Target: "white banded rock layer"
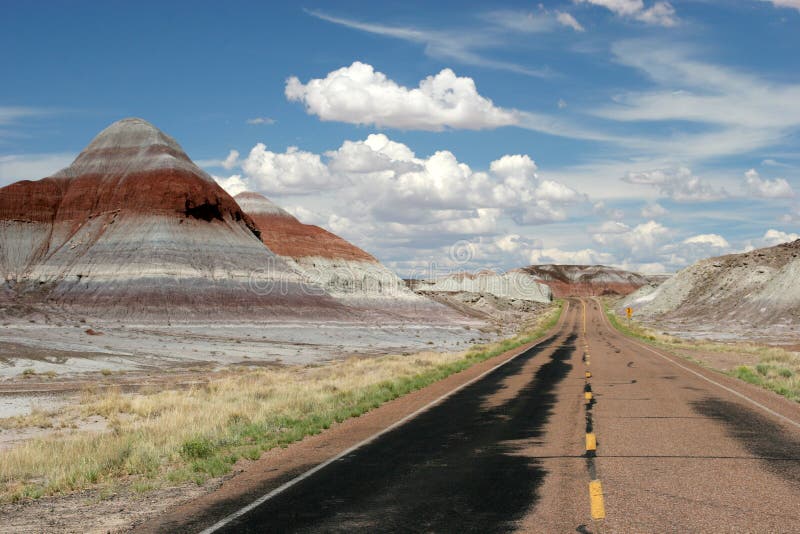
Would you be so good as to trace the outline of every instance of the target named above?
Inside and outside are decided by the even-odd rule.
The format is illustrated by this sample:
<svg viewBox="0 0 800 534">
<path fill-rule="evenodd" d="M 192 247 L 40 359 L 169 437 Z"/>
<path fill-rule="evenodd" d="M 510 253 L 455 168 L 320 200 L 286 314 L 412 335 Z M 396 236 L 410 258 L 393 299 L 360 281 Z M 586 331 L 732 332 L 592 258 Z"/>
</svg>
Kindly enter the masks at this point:
<svg viewBox="0 0 800 534">
<path fill-rule="evenodd" d="M 317 226 L 305 224 L 260 194 L 246 191 L 234 197 L 240 206 L 255 222 L 265 245 L 297 269 L 311 284 L 320 286 L 333 296 L 349 305 L 382 306 L 418 306 L 439 307 L 438 305 L 412 292 L 398 276 L 379 262 L 371 255 L 340 237 Z"/>
<path fill-rule="evenodd" d="M 488 294 L 502 298 L 524 300 L 545 303 L 552 301 L 552 291 L 548 286 L 538 281 L 536 277 L 521 271 L 512 271 L 500 274 L 490 272 L 471 274 L 461 273 L 431 281 L 423 281 L 417 284 L 416 288 L 420 291 L 453 293 L 462 292 Z"/>
<path fill-rule="evenodd" d="M 90 315 L 106 317 L 167 317 L 174 319 L 226 315 L 244 319 L 282 317 L 343 317 L 349 314 L 320 287 L 312 285 L 283 260 L 263 246 L 254 223 L 241 210 L 235 201 L 185 155 L 178 143 L 142 119 L 127 119 L 114 123 L 96 137 L 71 166 L 44 180 L 19 182 L 0 189 L 0 268 L 8 286 L 29 299 L 34 297 Z"/>
</svg>

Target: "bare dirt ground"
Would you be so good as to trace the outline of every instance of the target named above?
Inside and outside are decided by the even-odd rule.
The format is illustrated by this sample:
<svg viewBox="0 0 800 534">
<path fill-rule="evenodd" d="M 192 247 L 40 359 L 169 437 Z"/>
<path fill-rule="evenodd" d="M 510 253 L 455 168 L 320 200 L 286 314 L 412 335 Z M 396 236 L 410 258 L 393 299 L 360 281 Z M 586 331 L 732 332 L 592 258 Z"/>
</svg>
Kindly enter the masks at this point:
<svg viewBox="0 0 800 534">
<path fill-rule="evenodd" d="M 757 355 L 733 351 L 729 352 L 721 352 L 697 350 L 677 349 L 672 349 L 674 353 L 682 357 L 700 362 L 710 368 L 725 372 L 730 371 L 741 365 L 755 365 L 760 362 Z"/>
<path fill-rule="evenodd" d="M 15 533 L 49 533 L 53 532 L 74 533 L 113 533 L 130 531 L 131 526 L 155 514 L 161 513 L 177 502 L 194 499 L 219 487 L 221 480 L 215 480 L 203 486 L 188 484 L 178 487 L 165 488 L 139 493 L 131 489 L 105 495 L 95 491 L 85 491 L 57 498 L 47 498 L 36 501 L 2 505 L 0 509 L 0 515 L 3 519 L 0 525 L 0 532 Z"/>
</svg>

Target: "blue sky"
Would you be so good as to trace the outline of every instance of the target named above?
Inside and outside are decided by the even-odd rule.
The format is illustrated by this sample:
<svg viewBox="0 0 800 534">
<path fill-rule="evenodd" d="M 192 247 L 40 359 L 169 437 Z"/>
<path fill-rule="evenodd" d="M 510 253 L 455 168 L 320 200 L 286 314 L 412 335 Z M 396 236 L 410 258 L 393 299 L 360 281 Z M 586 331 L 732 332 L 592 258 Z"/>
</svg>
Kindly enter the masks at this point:
<svg viewBox="0 0 800 534">
<path fill-rule="evenodd" d="M 455 268 L 509 268 L 535 262 L 601 262 L 650 271 L 674 271 L 699 258 L 792 240 L 800 230 L 800 53 L 800 0 L 687 1 L 619 0 L 566 0 L 558 2 L 419 2 L 310 2 L 299 6 L 249 2 L 139 3 L 46 2 L 6 4 L 0 23 L 0 161 L 0 184 L 44 177 L 69 163 L 97 132 L 118 118 L 139 115 L 176 138 L 191 156 L 232 192 L 247 188 L 263 192 L 305 220 L 342 234 L 406 275 L 452 264 L 467 250 L 470 261 Z"/>
</svg>

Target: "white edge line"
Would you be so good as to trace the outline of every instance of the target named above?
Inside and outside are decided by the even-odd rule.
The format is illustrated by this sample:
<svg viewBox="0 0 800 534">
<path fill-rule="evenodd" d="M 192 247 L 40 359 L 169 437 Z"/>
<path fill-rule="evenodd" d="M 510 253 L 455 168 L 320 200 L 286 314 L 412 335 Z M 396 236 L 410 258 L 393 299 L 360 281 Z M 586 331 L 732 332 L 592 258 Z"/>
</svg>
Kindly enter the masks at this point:
<svg viewBox="0 0 800 534">
<path fill-rule="evenodd" d="M 550 336 L 545 336 L 537 342 L 454 389 L 444 394 L 380 431 L 374 434 L 292 479 L 207 528 L 203 530 L 198 534 L 211 534 L 276 496 L 331 464 L 404 424 L 421 413 L 483 378 L 497 369 L 505 365 L 540 344 Z M 565 307 L 562 311 L 561 315 L 562 319 L 569 308 L 569 301 L 565 301 Z"/>
<path fill-rule="evenodd" d="M 622 335 L 632 343 L 653 353 L 681 368 L 697 376 L 702 379 L 723 389 L 747 401 L 768 413 L 796 427 L 800 428 L 800 423 L 781 414 L 769 408 L 747 396 L 731 388 L 713 380 L 698 372 L 651 348 L 623 334 Z M 601 309 L 601 313 L 604 317 L 604 321 L 610 329 L 620 332 L 612 327 L 608 318 L 602 308 L 602 304 L 600 304 Z"/>
</svg>

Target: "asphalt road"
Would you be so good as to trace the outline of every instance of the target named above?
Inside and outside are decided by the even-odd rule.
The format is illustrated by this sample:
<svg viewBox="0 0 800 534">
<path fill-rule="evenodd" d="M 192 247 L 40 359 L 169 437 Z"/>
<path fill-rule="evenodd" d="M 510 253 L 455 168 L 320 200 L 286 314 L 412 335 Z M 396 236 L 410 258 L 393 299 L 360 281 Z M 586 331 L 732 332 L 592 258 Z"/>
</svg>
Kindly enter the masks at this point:
<svg viewBox="0 0 800 534">
<path fill-rule="evenodd" d="M 410 420 L 281 491 L 258 506 L 218 528 L 216 532 L 509 532 L 799 532 L 800 526 L 800 410 L 797 406 L 681 360 L 660 355 L 618 334 L 608 324 L 595 301 L 573 299 L 558 330 L 546 340 Z M 596 451 L 587 452 L 587 431 L 596 437 Z M 596 495 L 590 499 L 591 480 Z"/>
</svg>

